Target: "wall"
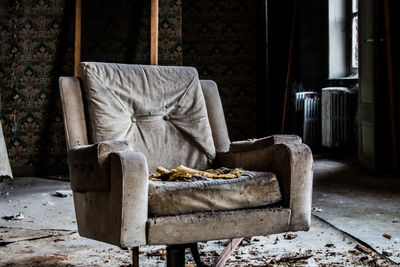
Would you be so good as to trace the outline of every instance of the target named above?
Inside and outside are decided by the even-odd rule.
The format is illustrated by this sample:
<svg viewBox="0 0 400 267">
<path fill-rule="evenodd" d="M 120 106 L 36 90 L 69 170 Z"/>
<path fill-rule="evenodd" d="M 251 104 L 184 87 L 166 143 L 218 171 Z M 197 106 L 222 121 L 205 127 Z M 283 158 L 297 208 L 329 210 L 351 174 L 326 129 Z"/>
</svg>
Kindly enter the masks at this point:
<svg viewBox="0 0 400 267">
<path fill-rule="evenodd" d="M 201 79 L 210 79 L 216 81 L 218 85 L 231 139 L 235 140 L 257 136 L 257 92 L 259 88 L 257 82 L 257 22 L 257 1 L 222 0 L 218 1 L 207 0 L 203 1 L 183 1 L 183 64 L 197 67 Z M 259 34 L 264 35 L 265 31 Z"/>
<path fill-rule="evenodd" d="M 294 111 L 293 112 L 295 93 L 298 91 L 315 91 L 319 92 L 326 84 L 328 76 L 328 1 L 313 0 L 303 1 L 297 0 L 296 19 L 295 24 L 292 66 L 289 88 L 289 100 L 286 121 L 285 133 L 295 133 L 293 117 Z M 268 87 L 268 97 L 266 103 L 269 112 L 267 117 L 268 133 L 280 133 L 281 128 L 284 96 L 288 66 L 289 47 L 293 14 L 292 13 L 294 0 L 283 0 L 279 1 L 268 1 Z"/>
<path fill-rule="evenodd" d="M 292 0 L 268 1 L 268 40 L 265 39 L 265 1 L 257 0 L 241 1 L 237 0 L 201 1 L 160 0 L 160 26 L 159 61 L 161 65 L 189 65 L 197 67 L 201 78 L 214 80 L 218 83 L 231 138 L 235 140 L 262 136 L 281 132 L 280 128 L 288 58 Z M 0 47 L 1 51 L 0 66 L 0 88 L 1 96 L 0 116 L 12 166 L 16 174 L 33 175 L 46 175 L 66 172 L 65 142 L 57 79 L 61 75 L 71 75 L 73 69 L 74 1 L 58 0 L 51 1 L 35 0 L 4 1 L 0 2 Z M 92 0 L 83 2 L 83 39 L 82 60 L 146 64 L 149 59 L 149 0 L 120 0 L 116 6 L 112 1 Z M 327 1 L 311 0 L 299 3 L 294 58 L 293 81 L 297 84 L 301 82 L 306 89 L 319 90 L 327 77 Z"/>
<path fill-rule="evenodd" d="M 26 175 L 49 175 L 67 172 L 64 130 L 58 90 L 58 76 L 73 75 L 74 1 L 58 0 L 51 1 L 35 0 L 9 1 L 0 1 L 0 47 L 1 51 L 0 66 L 0 119 L 2 123 L 10 160 L 15 176 Z M 86 60 L 144 64 L 149 62 L 149 1 L 144 0 L 128 1 L 118 1 L 118 5 L 111 1 L 94 0 L 92 1 L 83 1 L 83 42 L 82 59 Z M 181 28 L 181 0 L 160 0 L 160 40 L 159 49 L 160 64 L 171 65 L 182 65 Z"/>
</svg>

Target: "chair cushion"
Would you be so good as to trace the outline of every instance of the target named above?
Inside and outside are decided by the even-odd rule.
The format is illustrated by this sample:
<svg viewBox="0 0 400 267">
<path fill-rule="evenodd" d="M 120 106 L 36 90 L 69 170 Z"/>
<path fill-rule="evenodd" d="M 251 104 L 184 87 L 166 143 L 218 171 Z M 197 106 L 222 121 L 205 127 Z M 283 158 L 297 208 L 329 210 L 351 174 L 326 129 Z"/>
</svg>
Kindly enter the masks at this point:
<svg viewBox="0 0 400 267">
<path fill-rule="evenodd" d="M 245 171 L 239 178 L 229 179 L 207 179 L 198 181 L 184 182 L 173 182 L 149 181 L 149 212 L 150 216 L 160 216 L 184 214 L 202 211 L 212 211 L 231 210 L 261 206 L 278 202 L 281 200 L 281 194 L 275 174 L 268 172 Z"/>
<path fill-rule="evenodd" d="M 131 143 L 134 150 L 143 153 L 146 157 L 149 169 L 152 173 L 160 165 L 170 168 L 174 168 L 181 164 L 198 169 L 206 169 L 212 166 L 216 154 L 204 98 L 200 85 L 198 74 L 195 68 L 185 67 L 132 65 L 108 63 L 84 62 L 80 64 L 80 74 L 85 92 L 89 129 L 89 135 L 93 143 L 104 141 L 127 140 Z"/>
</svg>

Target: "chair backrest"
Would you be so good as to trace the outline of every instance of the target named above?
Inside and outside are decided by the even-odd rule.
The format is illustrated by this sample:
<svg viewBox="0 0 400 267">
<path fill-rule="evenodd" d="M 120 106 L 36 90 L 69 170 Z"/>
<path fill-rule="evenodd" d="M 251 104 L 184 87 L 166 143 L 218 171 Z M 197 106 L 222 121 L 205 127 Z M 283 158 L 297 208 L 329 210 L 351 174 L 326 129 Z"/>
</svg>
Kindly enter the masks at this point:
<svg viewBox="0 0 400 267">
<path fill-rule="evenodd" d="M 150 172 L 160 165 L 169 168 L 174 168 L 181 164 L 191 167 L 201 169 L 209 168 L 213 163 L 216 153 L 204 97 L 196 69 L 189 67 L 174 67 L 134 65 L 107 63 L 83 62 L 80 66 L 80 77 L 82 81 L 85 96 L 89 142 L 94 143 L 109 140 L 127 140 L 132 143 L 134 150 L 141 152 L 146 156 Z"/>
</svg>

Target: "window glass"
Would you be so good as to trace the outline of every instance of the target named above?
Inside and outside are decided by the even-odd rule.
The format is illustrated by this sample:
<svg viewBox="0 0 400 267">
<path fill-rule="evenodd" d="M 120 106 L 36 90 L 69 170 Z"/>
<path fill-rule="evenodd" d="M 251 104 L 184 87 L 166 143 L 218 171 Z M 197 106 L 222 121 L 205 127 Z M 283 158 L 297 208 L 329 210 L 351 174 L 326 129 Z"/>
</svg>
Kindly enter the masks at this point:
<svg viewBox="0 0 400 267">
<path fill-rule="evenodd" d="M 351 54 L 352 60 L 352 68 L 358 68 L 358 16 L 354 16 L 352 22 L 352 50 Z"/>
</svg>

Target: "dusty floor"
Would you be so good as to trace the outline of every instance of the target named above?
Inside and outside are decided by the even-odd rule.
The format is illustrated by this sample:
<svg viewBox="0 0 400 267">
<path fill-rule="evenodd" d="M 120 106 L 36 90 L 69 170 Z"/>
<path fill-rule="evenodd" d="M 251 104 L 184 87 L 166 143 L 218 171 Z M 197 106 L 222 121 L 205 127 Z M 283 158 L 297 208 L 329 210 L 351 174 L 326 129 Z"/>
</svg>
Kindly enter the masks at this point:
<svg viewBox="0 0 400 267">
<path fill-rule="evenodd" d="M 262 236 L 244 240 L 227 262 L 227 266 L 317 266 L 396 266 L 400 259 L 400 179 L 378 177 L 372 177 L 347 163 L 335 160 L 317 159 L 315 165 L 313 204 L 314 210 L 310 232 L 297 232 L 291 239 L 281 234 L 266 237 Z M 77 234 L 72 199 L 67 182 L 33 178 L 18 178 L 12 181 L 6 180 L 0 183 L 0 266 L 126 266 L 131 263 L 130 251 L 122 250 L 117 247 L 83 238 Z M 166 266 L 165 246 L 148 246 L 140 249 L 140 258 L 141 266 Z M 223 250 L 228 240 L 221 240 L 199 244 L 203 262 L 210 264 Z M 194 264 L 188 250 L 187 251 L 187 263 Z M 363 244 L 368 252 L 363 252 L 356 246 Z"/>
</svg>

